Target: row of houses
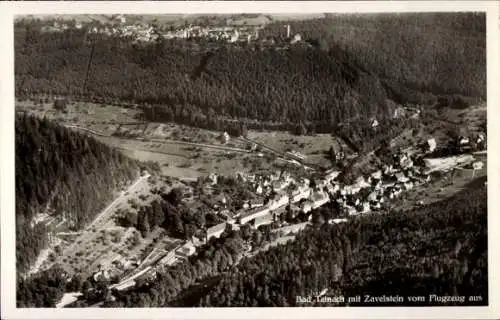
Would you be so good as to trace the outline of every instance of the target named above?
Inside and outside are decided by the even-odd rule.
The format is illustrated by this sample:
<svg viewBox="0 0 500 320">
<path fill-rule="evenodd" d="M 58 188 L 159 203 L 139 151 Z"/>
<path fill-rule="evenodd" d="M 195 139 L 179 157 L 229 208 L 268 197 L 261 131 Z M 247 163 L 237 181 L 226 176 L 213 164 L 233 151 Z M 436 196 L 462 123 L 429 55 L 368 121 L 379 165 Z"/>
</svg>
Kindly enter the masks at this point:
<svg viewBox="0 0 500 320">
<path fill-rule="evenodd" d="M 136 40 L 147 41 L 152 41 L 160 37 L 167 39 L 184 39 L 203 38 L 208 40 L 223 41 L 231 43 L 244 42 L 251 42 L 259 40 L 259 31 L 263 28 L 262 26 L 250 27 L 222 26 L 206 27 L 196 26 L 192 26 L 173 28 L 167 30 L 153 27 L 152 25 L 137 23 L 137 24 L 91 27 L 88 32 L 101 34 L 121 36 L 131 36 L 136 38 Z M 59 30 L 65 30 L 61 27 L 57 28 L 53 27 L 48 27 L 46 31 Z M 70 27 L 65 26 L 66 30 Z"/>
<path fill-rule="evenodd" d="M 237 172 L 236 175 L 241 181 L 253 183 L 255 189 L 255 193 L 262 196 L 252 200 L 245 201 L 242 209 L 234 213 L 225 212 L 229 210 L 220 210 L 219 215 L 224 214 L 226 221 L 210 228 L 206 229 L 206 241 L 213 237 L 219 237 L 228 226 L 232 228 L 250 223 L 254 227 L 271 223 L 277 220 L 277 217 L 286 211 L 285 208 L 289 205 L 292 210 L 307 213 L 327 203 L 330 199 L 328 193 L 333 194 L 338 190 L 338 184 L 336 190 L 330 182 L 339 175 L 339 171 L 328 171 L 323 179 L 318 181 L 314 191 L 310 186 L 310 180 L 306 178 L 301 178 L 297 180 L 293 179 L 287 171 L 277 171 L 266 175 L 253 175 Z M 329 191 L 323 191 L 324 187 Z"/>
<path fill-rule="evenodd" d="M 206 230 L 206 241 L 213 237 L 218 238 L 228 227 L 233 229 L 238 226 L 249 224 L 256 228 L 262 225 L 270 224 L 274 221 L 277 221 L 279 216 L 285 212 L 285 208 L 290 205 L 292 209 L 306 213 L 323 205 L 329 201 L 329 197 L 326 192 L 319 190 L 313 192 L 311 188 L 303 186 L 296 186 L 295 191 L 290 195 L 286 192 L 275 193 L 274 197 L 270 198 L 264 206 L 260 204 L 251 208 L 246 209 L 244 208 L 235 213 L 231 219 L 210 228 Z"/>
<path fill-rule="evenodd" d="M 334 197 L 338 206 L 344 210 L 348 215 L 354 215 L 366 213 L 373 211 L 380 210 L 386 199 L 393 199 L 398 196 L 403 192 L 411 189 L 420 184 L 425 183 L 430 181 L 430 175 L 425 172 L 422 168 L 415 166 L 410 156 L 405 151 L 394 155 L 392 164 L 386 164 L 380 169 L 372 173 L 366 177 L 358 177 L 353 184 L 340 187 L 336 183 L 332 181 L 333 187 L 328 188 L 333 191 Z M 368 192 L 361 192 L 365 190 Z"/>
<path fill-rule="evenodd" d="M 265 193 L 269 194 L 271 191 L 278 192 L 287 188 L 291 184 L 296 182 L 287 171 L 280 171 L 265 175 L 259 175 L 249 174 L 238 172 L 236 174 L 237 179 L 244 182 L 252 183 L 256 194 L 260 195 Z"/>
<path fill-rule="evenodd" d="M 229 43 L 253 43 L 263 45 L 275 45 L 277 42 L 274 37 L 261 37 L 260 32 L 264 27 L 263 25 L 253 26 L 232 26 L 228 25 L 222 26 L 200 26 L 194 25 L 175 27 L 167 27 L 144 23 L 139 22 L 126 24 L 126 19 L 123 17 L 119 19 L 114 19 L 114 22 L 105 25 L 92 23 L 83 25 L 81 22 L 71 23 L 55 21 L 52 25 L 43 27 L 41 31 L 48 32 L 61 32 L 72 28 L 81 29 L 85 26 L 88 33 L 93 34 L 102 34 L 110 36 L 127 37 L 131 37 L 138 41 L 143 41 L 147 42 L 156 40 L 160 37 L 166 39 L 205 39 L 211 41 L 221 41 Z M 287 42 L 292 45 L 303 43 L 301 34 L 292 34 L 289 25 L 287 25 Z"/>
<path fill-rule="evenodd" d="M 283 208 L 289 205 L 289 209 L 296 213 L 308 213 L 324 205 L 330 201 L 336 201 L 337 205 L 349 215 L 363 214 L 372 211 L 380 210 L 385 200 L 394 198 L 400 195 L 403 191 L 412 189 L 416 185 L 430 181 L 430 176 L 419 167 L 415 166 L 412 157 L 408 152 L 398 152 L 393 157 L 393 163 L 385 164 L 378 170 L 366 176 L 360 176 L 350 185 L 341 185 L 336 179 L 341 172 L 332 170 L 326 172 L 322 179 L 315 180 L 316 188 L 311 188 L 309 179 L 302 178 L 297 181 L 291 178 L 289 174 L 282 172 L 273 173 L 267 176 L 257 176 L 238 173 L 238 177 L 244 180 L 253 182 L 258 194 L 275 194 L 266 201 L 259 201 L 254 205 L 248 204 L 241 210 L 237 212 L 227 221 L 207 230 L 207 240 L 213 237 L 219 237 L 228 226 L 250 224 L 255 227 L 276 221 Z"/>
<path fill-rule="evenodd" d="M 172 265 L 181 260 L 186 259 L 190 256 L 196 253 L 196 248 L 193 242 L 191 241 L 186 241 L 185 243 L 175 249 L 168 252 L 164 257 L 160 259 L 158 263 L 161 265 Z"/>
</svg>

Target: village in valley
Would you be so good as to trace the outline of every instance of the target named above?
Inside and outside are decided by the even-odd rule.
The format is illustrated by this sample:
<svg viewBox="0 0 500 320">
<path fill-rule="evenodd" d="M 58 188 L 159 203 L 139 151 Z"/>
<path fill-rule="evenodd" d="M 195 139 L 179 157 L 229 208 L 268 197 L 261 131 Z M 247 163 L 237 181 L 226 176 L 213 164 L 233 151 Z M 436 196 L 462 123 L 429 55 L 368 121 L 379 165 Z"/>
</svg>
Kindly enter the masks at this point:
<svg viewBox="0 0 500 320">
<path fill-rule="evenodd" d="M 352 219 L 372 214 L 383 214 L 394 208 L 398 200 L 405 199 L 399 209 L 403 210 L 426 204 L 434 197 L 450 188 L 462 187 L 474 178 L 486 175 L 486 137 L 484 132 L 478 131 L 472 136 L 457 136 L 454 140 L 438 142 L 431 136 L 412 146 L 393 148 L 386 163 L 379 163 L 372 172 L 361 174 L 350 181 L 344 177 L 346 170 L 335 165 L 327 168 L 317 166 L 307 158 L 314 156 L 287 147 L 281 151 L 255 140 L 263 135 L 257 135 L 252 139 L 245 137 L 231 137 L 227 132 L 213 133 L 199 149 L 209 150 L 204 157 L 220 157 L 226 154 L 238 154 L 233 149 L 245 151 L 244 155 L 263 164 L 237 169 L 226 168 L 222 173 L 197 171 L 198 177 L 172 177 L 144 172 L 136 183 L 123 189 L 116 202 L 84 231 L 74 232 L 66 230 L 69 222 L 52 218 L 46 214 L 38 215 L 36 223 L 43 222 L 52 227 L 51 238 L 52 244 L 35 271 L 39 271 L 57 264 L 64 266 L 69 278 L 75 273 L 87 275 L 94 282 L 104 281 L 111 282 L 108 289 L 126 290 L 135 286 L 138 281 L 153 281 L 156 272 L 182 262 L 213 239 L 223 237 L 233 231 L 244 229 L 254 234 L 264 234 L 266 240 L 257 242 L 251 237 L 242 249 L 240 259 L 284 242 L 292 240 L 297 233 L 307 227 L 314 227 L 319 216 L 317 210 L 326 205 L 331 211 L 327 224 L 347 223 Z M 182 201 L 194 214 L 204 215 L 205 227 L 193 231 L 189 239 L 174 238 L 158 228 L 143 238 L 137 230 L 123 228 L 116 223 L 127 211 L 138 212 L 141 207 L 163 196 L 176 188 Z M 33 109 L 26 106 L 18 110 L 38 113 L 43 111 L 46 116 L 57 117 L 68 126 L 112 144 L 111 139 L 123 144 L 137 139 L 152 152 L 151 146 L 158 146 L 162 140 L 148 136 L 150 129 L 143 129 L 144 137 L 117 135 L 119 125 L 91 125 L 97 121 L 82 120 L 89 117 L 99 118 L 101 107 L 94 107 L 92 113 L 79 114 L 80 122 L 75 124 L 78 107 L 66 111 L 56 110 L 48 103 Z M 363 161 L 363 157 L 345 147 L 335 150 L 336 160 Z M 58 306 L 66 305 L 77 300 L 79 293 L 68 293 Z M 200 143 L 192 132 L 190 138 L 176 143 Z M 266 159 L 280 166 L 263 166 Z M 377 131 L 378 122 L 375 118 L 370 125 Z M 169 145 L 177 142 L 164 139 Z M 431 197 L 425 195 L 430 192 L 436 193 Z M 87 251 L 85 258 L 80 252 Z M 169 154 L 165 159 L 173 159 Z M 168 166 L 166 170 L 176 170 Z"/>
<path fill-rule="evenodd" d="M 487 164 L 486 108 L 484 101 L 464 110 L 445 109 L 439 114 L 416 105 L 397 105 L 390 119 L 394 121 L 411 121 L 415 124 L 372 150 L 362 152 L 353 147 L 353 143 L 336 132 L 297 134 L 287 131 L 246 129 L 238 135 L 224 128 L 218 131 L 165 121 L 151 121 L 144 118 L 143 111 L 134 104 L 83 102 L 74 97 L 41 94 L 36 98 L 16 99 L 16 112 L 52 120 L 65 127 L 118 150 L 126 156 L 145 164 L 134 179 L 113 192 L 113 200 L 84 229 L 77 229 L 71 215 L 66 212 L 56 214 L 50 205 L 34 217 L 31 226 L 41 225 L 49 231 L 49 246 L 42 251 L 27 277 L 56 266 L 62 269 L 68 282 L 77 277 L 95 284 L 105 284 L 107 295 L 105 300 L 114 301 L 113 292 L 125 293 L 157 279 L 157 275 L 198 255 L 203 256 L 221 240 L 239 231 L 244 243 L 236 248 L 239 256 L 226 269 L 234 268 L 241 260 L 294 240 L 301 231 L 329 224 L 335 228 L 370 215 L 398 214 L 442 200 L 464 189 L 479 178 L 486 186 Z M 186 21 L 183 25 L 158 27 L 157 23 L 130 22 L 124 15 L 112 16 L 112 23 L 55 21 L 41 31 L 58 33 L 68 29 L 85 29 L 89 36 L 103 35 L 117 36 L 142 42 L 201 39 L 221 45 L 291 46 L 309 45 L 286 22 L 282 23 L 283 38 L 287 39 L 286 45 L 261 34 L 264 23 L 222 23 L 218 26 L 205 26 Z M 72 307 L 84 298 L 82 292 L 67 292 L 55 307 Z M 365 125 L 374 135 L 387 123 L 373 116 Z M 99 306 L 104 303 L 101 298 L 93 301 L 86 296 L 88 305 Z"/>
</svg>

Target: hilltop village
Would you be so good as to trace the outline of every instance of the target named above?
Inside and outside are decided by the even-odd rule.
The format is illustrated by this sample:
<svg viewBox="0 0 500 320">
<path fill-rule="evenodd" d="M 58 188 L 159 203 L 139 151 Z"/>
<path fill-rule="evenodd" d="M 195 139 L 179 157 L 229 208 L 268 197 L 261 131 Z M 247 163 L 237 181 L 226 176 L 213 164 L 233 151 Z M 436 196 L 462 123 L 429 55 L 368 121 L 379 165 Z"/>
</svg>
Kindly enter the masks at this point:
<svg viewBox="0 0 500 320">
<path fill-rule="evenodd" d="M 478 296 L 487 291 L 486 249 L 487 137 L 484 63 L 476 58 L 484 55 L 484 21 L 472 14 L 447 18 L 440 14 L 389 16 L 324 15 L 311 20 L 260 14 L 216 15 L 85 15 L 63 17 L 34 15 L 19 19 L 15 25 L 16 83 L 16 258 L 19 307 L 87 307 L 296 306 L 298 295 L 354 295 L 359 291 L 382 294 L 379 284 L 393 278 L 394 293 L 402 294 L 426 288 L 448 294 L 468 292 Z M 463 39 L 436 41 L 453 37 L 463 31 Z"/>
<path fill-rule="evenodd" d="M 282 44 L 287 45 L 311 45 L 307 42 L 303 41 L 301 34 L 292 32 L 290 24 L 283 24 L 283 30 L 282 37 L 287 40 L 285 44 L 279 36 L 261 36 L 260 31 L 264 29 L 264 25 L 229 25 L 225 24 L 205 26 L 189 24 L 182 26 L 162 26 L 141 22 L 129 23 L 126 18 L 122 16 L 115 17 L 114 23 L 88 23 L 60 21 L 54 21 L 51 26 L 43 26 L 42 31 L 47 32 L 63 32 L 70 29 L 85 30 L 90 35 L 99 35 L 119 37 L 130 39 L 137 42 L 153 42 L 161 39 L 170 40 L 203 40 L 214 43 L 229 44 L 253 44 L 266 45 L 270 46 Z"/>
</svg>

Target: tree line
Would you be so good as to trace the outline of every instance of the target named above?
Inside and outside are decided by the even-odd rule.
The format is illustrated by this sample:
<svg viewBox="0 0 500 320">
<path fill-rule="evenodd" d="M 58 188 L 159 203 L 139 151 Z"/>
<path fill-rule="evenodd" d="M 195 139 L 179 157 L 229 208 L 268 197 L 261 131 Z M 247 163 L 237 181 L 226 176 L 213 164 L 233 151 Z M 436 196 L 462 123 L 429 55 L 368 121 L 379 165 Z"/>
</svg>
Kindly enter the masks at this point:
<svg viewBox="0 0 500 320">
<path fill-rule="evenodd" d="M 347 54 L 356 57 L 359 67 L 377 74 L 380 78 L 412 88 L 423 93 L 429 92 L 435 95 L 456 93 L 468 96 L 486 97 L 486 14 L 478 12 L 464 12 L 460 13 L 403 13 L 330 15 L 319 19 L 288 21 L 293 34 L 298 33 L 305 39 L 319 39 L 319 45 L 326 49 L 334 44 L 341 47 Z M 264 37 L 279 35 L 283 37 L 286 32 L 283 22 L 278 21 L 266 26 L 260 34 Z"/>
<path fill-rule="evenodd" d="M 103 307 L 163 307 L 167 306 L 240 307 L 301 306 L 295 296 L 313 295 L 327 288 L 327 294 L 333 296 L 354 296 L 365 293 L 373 296 L 390 295 L 447 295 L 482 296 L 482 301 L 466 302 L 467 305 L 484 305 L 488 303 L 486 196 L 483 177 L 474 181 L 463 191 L 450 198 L 405 212 L 394 211 L 386 215 L 370 215 L 339 225 L 329 225 L 325 221 L 337 215 L 335 206 L 329 206 L 313 211 L 313 227 L 299 233 L 295 241 L 268 250 L 250 258 L 241 258 L 245 242 L 250 242 L 254 247 L 258 247 L 276 238 L 267 225 L 253 231 L 246 226 L 237 231 L 226 230 L 220 239 L 212 239 L 186 261 L 158 273 L 154 281 L 139 281 L 137 286 L 126 291 L 107 290 L 106 283 L 93 283 L 76 278 L 63 287 L 55 279 L 51 282 L 36 280 L 29 286 L 23 285 L 22 294 L 36 300 L 39 307 L 60 298 L 62 290 L 85 292 L 85 299 L 77 302 L 75 307 L 85 307 L 97 302 L 104 302 Z M 51 287 L 42 295 L 34 293 L 39 285 Z M 347 303 L 352 306 L 363 305 L 363 301 Z M 416 305 L 406 300 L 402 305 Z M 369 305 L 392 305 L 383 302 Z M 429 305 L 429 300 L 416 304 Z M 461 305 L 451 302 L 444 305 Z"/>
<path fill-rule="evenodd" d="M 172 121 L 217 130 L 226 130 L 237 136 L 248 129 L 292 130 L 298 134 L 343 132 L 348 136 L 353 129 L 343 129 L 347 123 L 357 131 L 367 130 L 370 118 L 390 119 L 396 103 L 414 103 L 433 106 L 438 99 L 456 94 L 485 98 L 485 46 L 484 15 L 479 14 L 425 15 L 330 18 L 291 22 L 293 30 L 301 33 L 313 45 L 277 50 L 279 46 L 265 50 L 257 45 L 249 45 L 244 49 L 237 46 L 224 46 L 206 51 L 204 45 L 193 40 L 185 41 L 160 39 L 155 42 L 144 44 L 133 43 L 127 39 L 86 34 L 85 30 L 68 30 L 58 33 L 43 33 L 26 21 L 17 23 L 15 28 L 16 82 L 16 97 L 23 99 L 39 94 L 55 96 L 62 95 L 100 103 L 139 104 L 144 110 L 143 119 L 155 121 Z M 271 24 L 263 30 L 263 36 L 279 34 L 282 24 Z M 372 142 L 372 134 L 358 140 Z M 437 26 L 435 32 L 428 32 L 432 26 Z M 464 25 L 474 25 L 469 32 Z"/>
<path fill-rule="evenodd" d="M 309 296 L 328 288 L 328 295 L 345 297 L 367 294 L 375 296 L 398 294 L 402 296 L 415 295 L 479 295 L 484 299 L 480 302 L 466 302 L 467 305 L 488 305 L 487 272 L 486 188 L 483 180 L 475 182 L 476 186 L 440 202 L 406 212 L 393 212 L 388 215 L 373 215 L 336 226 L 324 225 L 317 230 L 300 234 L 295 241 L 260 254 L 250 259 L 245 259 L 216 285 L 212 290 L 199 300 L 199 306 L 211 307 L 286 306 L 300 306 L 295 296 Z M 350 305 L 364 305 L 361 301 Z M 412 305 L 407 301 L 402 305 Z M 420 304 L 430 305 L 428 301 Z M 375 305 L 392 305 L 380 303 Z M 444 305 L 455 305 L 451 302 Z"/>
<path fill-rule="evenodd" d="M 42 223 L 35 224 L 33 219 L 37 214 L 46 212 L 58 222 L 65 220 L 65 226 L 76 231 L 90 221 L 113 197 L 112 191 L 122 188 L 130 181 L 138 177 L 140 165 L 129 158 L 92 138 L 73 132 L 46 119 L 41 119 L 24 114 L 17 114 L 15 120 L 16 176 L 16 264 L 19 272 L 24 272 L 33 263 L 41 249 L 48 245 L 47 233 L 54 227 L 47 227 Z"/>
<path fill-rule="evenodd" d="M 484 305 L 488 303 L 487 235 L 486 220 L 487 210 L 486 197 L 487 191 L 482 178 L 474 181 L 463 191 L 445 200 L 403 212 L 393 211 L 388 214 L 363 216 L 341 225 L 330 225 L 325 221 L 337 215 L 335 205 L 313 211 L 313 226 L 299 233 L 295 241 L 268 250 L 250 258 L 241 257 L 245 241 L 256 248 L 276 238 L 269 226 L 263 226 L 256 230 L 252 230 L 246 226 L 237 231 L 226 231 L 220 239 L 212 239 L 186 262 L 159 272 L 155 281 L 144 282 L 132 289 L 121 292 L 111 292 L 117 299 L 107 299 L 102 307 L 163 307 L 167 306 L 240 307 L 301 306 L 295 297 L 313 295 L 326 289 L 329 296 L 354 296 L 365 293 L 373 296 L 390 295 L 448 295 L 481 296 L 483 301 L 467 301 L 466 305 Z M 362 301 L 338 304 L 364 305 Z M 429 300 L 416 304 L 429 306 Z M 77 306 L 85 306 L 89 302 L 81 301 Z M 407 300 L 401 305 L 416 305 Z M 392 305 L 385 303 L 371 303 L 370 305 Z M 459 305 L 453 301 L 443 305 Z"/>
<path fill-rule="evenodd" d="M 202 208 L 195 210 L 189 207 L 182 202 L 182 192 L 179 188 L 175 188 L 167 193 L 162 193 L 159 189 L 153 192 L 161 195 L 161 199 L 156 199 L 147 205 L 137 207 L 137 214 L 130 211 L 122 211 L 117 213 L 116 220 L 119 225 L 126 228 L 135 227 L 145 238 L 156 226 L 161 227 L 166 230 L 169 235 L 176 238 L 191 239 L 195 234 L 201 238 L 205 238 L 199 232 L 223 221 L 220 217 Z"/>
</svg>

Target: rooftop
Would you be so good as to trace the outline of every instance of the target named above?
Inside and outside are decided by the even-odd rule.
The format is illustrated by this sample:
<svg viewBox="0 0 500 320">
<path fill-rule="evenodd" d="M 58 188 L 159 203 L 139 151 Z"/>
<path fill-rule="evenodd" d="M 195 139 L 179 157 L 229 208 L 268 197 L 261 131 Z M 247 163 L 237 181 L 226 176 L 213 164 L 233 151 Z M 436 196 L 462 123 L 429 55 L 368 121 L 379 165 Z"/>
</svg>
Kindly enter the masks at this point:
<svg viewBox="0 0 500 320">
<path fill-rule="evenodd" d="M 250 209 L 242 213 L 240 217 L 243 218 L 248 217 L 255 214 L 262 212 L 269 209 L 269 208 L 265 206 L 263 207 L 259 207 Z"/>
<path fill-rule="evenodd" d="M 222 231 L 226 228 L 226 222 L 224 222 L 219 224 L 218 224 L 207 229 L 207 234 L 211 234 L 216 233 Z"/>
</svg>

